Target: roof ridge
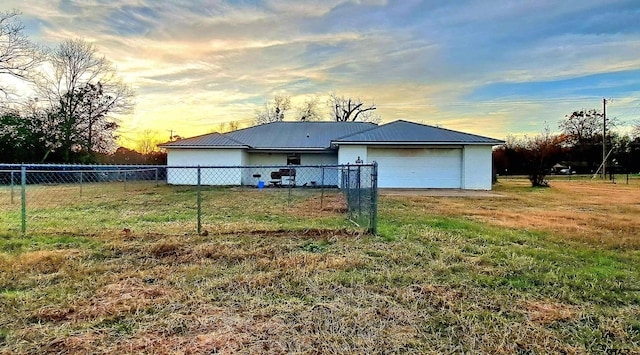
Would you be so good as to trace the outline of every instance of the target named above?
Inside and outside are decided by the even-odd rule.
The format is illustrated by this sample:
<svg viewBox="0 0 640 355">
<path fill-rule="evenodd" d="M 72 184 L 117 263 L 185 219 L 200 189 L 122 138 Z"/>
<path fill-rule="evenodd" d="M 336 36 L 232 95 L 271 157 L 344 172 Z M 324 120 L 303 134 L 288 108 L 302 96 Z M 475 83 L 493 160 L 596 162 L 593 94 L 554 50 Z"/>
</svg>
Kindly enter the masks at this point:
<svg viewBox="0 0 640 355">
<path fill-rule="evenodd" d="M 403 120 L 397 120 L 396 122 L 403 121 L 401 122 L 411 123 L 417 125 L 426 126 L 434 128 L 451 132 L 458 134 L 462 134 L 486 139 L 497 140 L 495 139 L 490 137 L 459 131 L 447 128 L 435 126 L 427 124 L 419 123 Z"/>
<path fill-rule="evenodd" d="M 191 144 L 196 146 L 202 144 L 197 141 L 205 139 L 222 139 L 225 145 L 229 145 L 229 143 L 236 145 L 252 148 L 249 144 L 240 141 L 227 136 L 225 133 L 215 132 L 211 132 L 209 133 L 203 134 L 191 137 L 170 141 L 163 143 L 157 145 L 160 146 L 186 146 Z M 195 143 L 189 143 L 191 142 L 197 142 Z"/>
<path fill-rule="evenodd" d="M 377 135 L 375 136 L 385 135 L 389 132 L 393 132 L 399 130 L 410 136 L 412 136 L 411 131 L 417 132 L 421 130 L 426 130 L 432 132 L 436 135 L 447 136 L 456 141 L 465 141 L 474 142 L 484 141 L 484 143 L 494 143 L 499 144 L 500 140 L 484 136 L 431 125 L 400 119 L 366 130 L 354 133 L 331 141 L 336 143 L 352 141 L 362 139 L 366 136 Z M 396 135 L 395 141 L 402 142 L 414 141 L 414 139 L 400 139 L 401 137 Z"/>
<path fill-rule="evenodd" d="M 190 137 L 185 138 L 181 138 L 177 140 L 173 141 L 170 140 L 166 142 L 157 145 L 163 145 L 171 143 L 178 141 L 185 140 L 189 140 L 197 138 L 199 138 L 210 135 L 219 134 L 217 135 L 222 135 L 221 133 L 217 132 L 209 132 L 211 133 L 207 133 Z"/>
<path fill-rule="evenodd" d="M 231 140 L 232 141 L 240 144 L 245 145 L 252 148 L 248 143 L 244 142 L 238 140 L 227 136 L 227 133 L 229 133 L 234 132 L 232 131 L 230 132 L 222 133 L 220 133 L 220 135 L 227 139 Z"/>
<path fill-rule="evenodd" d="M 375 123 L 369 122 L 359 122 L 362 123 L 366 123 L 373 124 L 374 126 L 370 128 L 357 132 L 343 136 L 336 138 L 331 140 L 331 142 L 338 140 L 344 139 L 349 137 L 355 135 L 363 133 L 368 132 L 375 129 L 380 128 L 381 126 Z"/>
</svg>

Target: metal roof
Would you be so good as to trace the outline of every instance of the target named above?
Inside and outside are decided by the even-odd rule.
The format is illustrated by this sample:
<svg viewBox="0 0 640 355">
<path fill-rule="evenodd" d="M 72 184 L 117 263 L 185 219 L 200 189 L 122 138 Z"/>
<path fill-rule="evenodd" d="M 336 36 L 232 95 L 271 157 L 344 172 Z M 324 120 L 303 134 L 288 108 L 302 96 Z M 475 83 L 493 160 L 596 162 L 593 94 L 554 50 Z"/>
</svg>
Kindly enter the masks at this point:
<svg viewBox="0 0 640 355">
<path fill-rule="evenodd" d="M 276 122 L 247 128 L 225 133 L 213 133 L 160 144 L 164 148 L 205 148 L 209 147 L 226 148 L 243 148 L 267 150 L 321 150 L 330 149 L 332 144 L 354 144 L 358 143 L 379 144 L 403 143 L 408 144 L 437 144 L 442 143 L 453 144 L 486 144 L 495 145 L 505 143 L 500 140 L 407 121 L 400 120 L 379 126 L 373 123 L 361 122 Z"/>
<path fill-rule="evenodd" d="M 220 133 L 215 132 L 209 134 L 188 138 L 178 140 L 161 144 L 158 146 L 165 148 L 189 148 L 222 147 L 247 147 L 247 145 L 232 139 Z"/>
<path fill-rule="evenodd" d="M 330 149 L 332 141 L 348 135 L 354 134 L 369 129 L 377 127 L 377 124 L 362 122 L 275 122 L 271 123 L 247 128 L 231 132 L 225 134 L 225 136 L 256 149 Z"/>
<path fill-rule="evenodd" d="M 402 120 L 398 120 L 390 123 L 379 126 L 338 139 L 334 140 L 335 144 L 346 143 L 394 143 L 434 144 L 443 143 L 480 144 L 486 144 L 495 145 L 505 143 L 499 140 L 482 136 L 416 123 Z"/>
</svg>

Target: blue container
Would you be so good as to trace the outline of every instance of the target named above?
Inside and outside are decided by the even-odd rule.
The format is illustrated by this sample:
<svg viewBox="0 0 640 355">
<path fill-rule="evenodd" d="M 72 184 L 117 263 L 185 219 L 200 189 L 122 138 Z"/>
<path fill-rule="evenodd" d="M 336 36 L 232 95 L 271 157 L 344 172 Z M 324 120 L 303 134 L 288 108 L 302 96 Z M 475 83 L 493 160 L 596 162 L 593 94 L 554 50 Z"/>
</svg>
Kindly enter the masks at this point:
<svg viewBox="0 0 640 355">
<path fill-rule="evenodd" d="M 258 189 L 263 189 L 264 187 L 264 181 L 258 181 L 258 186 L 257 184 Z"/>
</svg>

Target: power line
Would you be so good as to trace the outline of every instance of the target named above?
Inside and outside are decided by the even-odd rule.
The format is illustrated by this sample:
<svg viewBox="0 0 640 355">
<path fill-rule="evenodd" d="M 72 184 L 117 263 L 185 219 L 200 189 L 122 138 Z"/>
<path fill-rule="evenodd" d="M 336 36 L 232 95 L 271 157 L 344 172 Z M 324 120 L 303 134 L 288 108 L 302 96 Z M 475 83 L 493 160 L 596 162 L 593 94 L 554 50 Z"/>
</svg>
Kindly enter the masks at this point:
<svg viewBox="0 0 640 355">
<path fill-rule="evenodd" d="M 489 105 L 502 105 L 506 103 L 511 104 L 527 104 L 531 103 L 564 102 L 569 103 L 589 101 L 599 97 L 584 97 L 562 98 L 543 98 L 521 99 L 513 100 L 515 99 L 507 99 L 503 100 L 497 99 L 482 101 L 438 101 L 437 104 L 433 103 L 423 103 L 425 104 L 418 103 L 414 104 L 394 103 L 386 103 L 375 105 L 380 108 L 395 107 L 414 107 L 418 108 L 423 107 L 432 107 L 455 106 L 466 106 Z"/>
</svg>

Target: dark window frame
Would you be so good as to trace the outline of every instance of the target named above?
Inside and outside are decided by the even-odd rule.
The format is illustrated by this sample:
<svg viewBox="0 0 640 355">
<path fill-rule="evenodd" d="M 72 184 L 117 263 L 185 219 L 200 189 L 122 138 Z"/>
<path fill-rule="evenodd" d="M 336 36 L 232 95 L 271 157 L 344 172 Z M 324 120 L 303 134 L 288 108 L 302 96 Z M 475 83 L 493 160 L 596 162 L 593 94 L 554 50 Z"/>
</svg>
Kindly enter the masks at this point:
<svg viewBox="0 0 640 355">
<path fill-rule="evenodd" d="M 287 165 L 301 165 L 301 158 L 300 153 L 291 153 L 287 154 Z"/>
</svg>

